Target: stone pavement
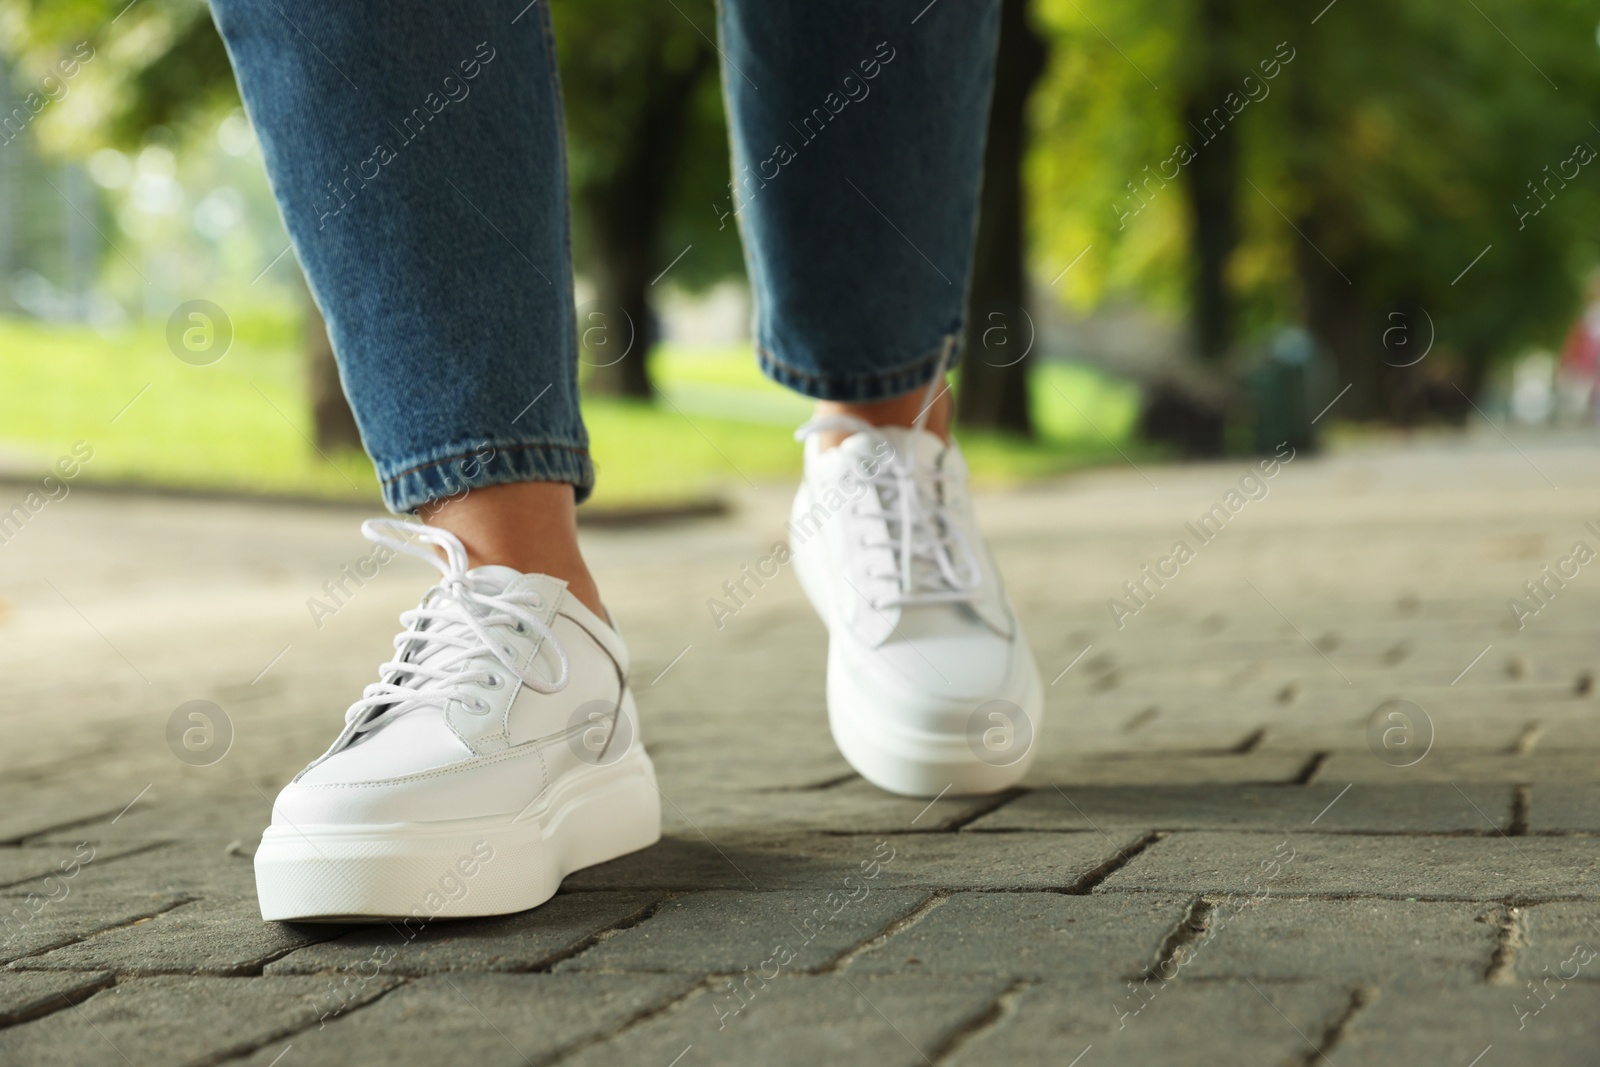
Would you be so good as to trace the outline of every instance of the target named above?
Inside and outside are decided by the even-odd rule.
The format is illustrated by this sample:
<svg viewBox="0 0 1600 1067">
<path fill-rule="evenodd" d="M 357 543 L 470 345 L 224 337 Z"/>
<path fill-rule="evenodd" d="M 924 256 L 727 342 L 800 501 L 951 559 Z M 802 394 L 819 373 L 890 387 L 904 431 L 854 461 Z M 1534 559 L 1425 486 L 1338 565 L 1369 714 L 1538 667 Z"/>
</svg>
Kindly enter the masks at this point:
<svg viewBox="0 0 1600 1067">
<path fill-rule="evenodd" d="M 250 859 L 276 788 L 327 743 L 428 576 L 419 563 L 397 561 L 317 620 L 306 603 L 368 552 L 351 512 L 73 492 L 0 546 L 0 898 L 0 1064 L 648 1064 L 1316 1064 L 1594 1064 L 1600 1028 L 1600 693 L 1600 570 L 1575 543 L 1600 550 L 1600 465 L 1592 442 L 1540 439 L 1510 443 L 1487 431 L 1466 441 L 1428 440 L 1295 460 L 1231 498 L 1249 464 L 1106 470 L 982 499 L 984 518 L 1051 687 L 1038 761 L 1023 788 L 999 797 L 921 802 L 882 795 L 851 774 L 829 742 L 823 705 L 824 636 L 788 574 L 757 587 L 718 628 L 707 605 L 781 536 L 787 493 L 756 491 L 728 519 L 585 532 L 593 561 L 635 652 L 635 687 L 666 800 L 667 835 L 658 847 L 576 875 L 546 907 L 492 920 L 361 926 L 262 924 L 255 910 Z M 1223 504 L 1208 538 L 1193 523 Z M 0 511 L 24 490 L 0 485 Z"/>
</svg>

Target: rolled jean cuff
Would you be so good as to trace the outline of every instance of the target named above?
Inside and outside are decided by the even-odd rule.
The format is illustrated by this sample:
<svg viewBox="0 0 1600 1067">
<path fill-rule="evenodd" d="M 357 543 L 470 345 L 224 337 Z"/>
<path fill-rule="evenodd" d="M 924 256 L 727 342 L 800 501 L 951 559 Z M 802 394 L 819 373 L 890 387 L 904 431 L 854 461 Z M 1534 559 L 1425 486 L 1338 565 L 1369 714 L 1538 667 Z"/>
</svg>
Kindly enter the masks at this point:
<svg viewBox="0 0 1600 1067">
<path fill-rule="evenodd" d="M 386 507 L 396 514 L 412 514 L 426 505 L 462 495 L 471 490 L 493 485 L 530 481 L 565 482 L 574 485 L 576 500 L 580 504 L 590 495 L 594 482 L 594 466 L 586 448 L 565 444 L 487 440 L 447 446 L 432 454 L 400 462 L 380 461 L 377 465 Z"/>
<path fill-rule="evenodd" d="M 886 400 L 905 395 L 927 384 L 937 372 L 947 346 L 959 341 L 959 334 L 947 334 L 940 342 L 910 363 L 866 373 L 822 375 L 806 371 L 780 358 L 765 346 L 757 345 L 758 363 L 764 375 L 776 382 L 813 399 L 850 403 L 862 403 Z M 944 369 L 948 370 L 958 362 L 958 349 L 954 346 Z"/>
</svg>

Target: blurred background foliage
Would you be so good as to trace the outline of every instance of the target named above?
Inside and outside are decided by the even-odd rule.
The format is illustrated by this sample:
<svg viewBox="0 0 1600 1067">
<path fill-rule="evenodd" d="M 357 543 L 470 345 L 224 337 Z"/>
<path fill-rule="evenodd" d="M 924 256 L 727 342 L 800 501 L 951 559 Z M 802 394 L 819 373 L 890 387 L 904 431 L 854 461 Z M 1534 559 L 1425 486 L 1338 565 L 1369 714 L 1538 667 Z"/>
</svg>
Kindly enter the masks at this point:
<svg viewBox="0 0 1600 1067">
<path fill-rule="evenodd" d="M 1513 363 L 1556 347 L 1583 306 L 1600 234 L 1600 60 L 1592 5 L 1544 0 L 1534 10 L 1510 0 L 1342 0 L 1271 5 L 1241 0 L 1006 0 L 965 364 L 955 377 L 960 415 L 980 478 L 1009 481 L 1144 454 L 1211 456 L 1249 449 L 1266 431 L 1310 434 L 1309 416 L 1338 397 L 1329 419 L 1351 432 L 1462 423 L 1506 411 L 1503 384 Z M 89 475 L 99 480 L 373 498 L 372 477 L 341 396 L 320 318 L 298 275 L 207 7 L 192 0 L 0 0 L 0 472 L 39 468 L 78 438 L 105 440 Z M 729 206 L 727 154 L 711 0 L 551 0 L 566 99 L 580 307 L 635 334 L 638 357 L 583 368 L 604 502 L 684 498 L 750 477 L 789 477 L 798 461 L 787 434 L 807 406 L 756 375 L 748 351 L 742 257 Z M 174 361 L 164 339 L 168 315 L 193 297 L 226 307 L 236 333 L 229 356 L 206 368 Z"/>
</svg>

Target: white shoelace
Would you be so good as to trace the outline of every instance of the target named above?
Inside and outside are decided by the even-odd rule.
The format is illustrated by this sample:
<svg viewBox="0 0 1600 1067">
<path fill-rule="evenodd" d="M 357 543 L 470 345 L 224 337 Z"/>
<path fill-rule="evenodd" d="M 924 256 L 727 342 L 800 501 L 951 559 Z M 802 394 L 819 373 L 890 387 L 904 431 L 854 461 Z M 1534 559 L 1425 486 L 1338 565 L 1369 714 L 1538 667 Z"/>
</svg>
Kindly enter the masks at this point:
<svg viewBox="0 0 1600 1067">
<path fill-rule="evenodd" d="M 968 537 L 946 517 L 944 485 L 948 477 L 941 465 L 918 476 L 915 435 L 909 448 L 895 450 L 873 475 L 857 470 L 873 492 L 851 509 L 858 515 L 884 521 L 888 534 L 887 542 L 862 541 L 862 548 L 886 547 L 895 555 L 895 573 L 866 572 L 869 579 L 897 582 L 898 593 L 869 601 L 875 609 L 931 604 L 972 602 L 981 584 L 981 570 Z M 887 441 L 880 428 L 852 415 L 821 416 L 802 425 L 794 435 L 800 442 L 819 432 L 864 433 L 875 439 Z M 947 344 L 938 369 L 925 391 L 923 407 L 910 429 L 923 432 L 952 347 Z"/>
<path fill-rule="evenodd" d="M 467 662 L 489 652 L 510 674 L 535 691 L 551 694 L 566 687 L 571 672 L 568 656 L 553 632 L 533 610 L 541 607 L 541 596 L 532 592 L 498 593 L 476 587 L 469 573 L 465 548 L 455 536 L 443 530 L 394 519 L 373 519 L 363 522 L 361 533 L 370 540 L 438 566 L 443 577 L 417 608 L 403 612 L 399 619 L 406 628 L 394 638 L 396 658 L 380 666 L 381 681 L 370 685 L 346 713 L 346 722 L 358 735 L 407 711 L 426 706 L 445 707 L 453 700 L 461 700 L 471 712 L 482 714 L 490 707 L 470 687 L 499 688 L 506 679 L 491 669 L 462 669 Z M 514 650 L 491 632 L 491 627 L 513 625 L 518 634 L 538 633 L 560 662 L 560 677 L 550 682 L 517 666 Z M 428 548 L 429 544 L 445 551 L 444 560 Z"/>
</svg>

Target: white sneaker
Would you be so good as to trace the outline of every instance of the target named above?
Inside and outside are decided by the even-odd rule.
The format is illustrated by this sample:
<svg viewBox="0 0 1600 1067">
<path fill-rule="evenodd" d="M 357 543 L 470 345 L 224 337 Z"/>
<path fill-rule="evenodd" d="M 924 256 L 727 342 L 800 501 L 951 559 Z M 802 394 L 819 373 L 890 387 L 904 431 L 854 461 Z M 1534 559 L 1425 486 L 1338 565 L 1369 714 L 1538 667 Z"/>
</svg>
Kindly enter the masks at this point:
<svg viewBox="0 0 1600 1067">
<path fill-rule="evenodd" d="M 416 609 L 402 613 L 395 658 L 346 714 L 346 726 L 327 752 L 302 771 L 280 794 L 254 860 L 260 906 L 266 920 L 324 920 L 375 917 L 439 918 L 514 913 L 545 902 L 569 873 L 654 844 L 660 837 L 660 808 L 652 764 L 639 741 L 637 713 L 627 685 L 628 653 L 617 631 L 568 593 L 562 580 L 491 565 L 468 570 L 465 548 L 447 531 L 382 518 L 362 524 L 368 539 L 435 563 L 444 575 Z"/>
<path fill-rule="evenodd" d="M 967 495 L 967 466 L 958 448 L 919 428 L 873 427 L 850 416 L 830 416 L 807 423 L 796 435 L 806 441 L 805 471 L 789 527 L 796 574 L 830 633 L 827 690 L 831 731 L 843 755 L 864 778 L 891 792 L 913 796 L 992 793 L 1013 785 L 1024 775 L 1036 751 L 1043 701 L 1041 681 L 1025 637 L 1009 606 L 998 572 L 977 528 Z M 836 449 L 823 451 L 812 434 L 828 430 L 854 431 Z"/>
</svg>

